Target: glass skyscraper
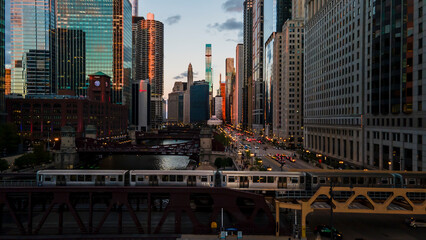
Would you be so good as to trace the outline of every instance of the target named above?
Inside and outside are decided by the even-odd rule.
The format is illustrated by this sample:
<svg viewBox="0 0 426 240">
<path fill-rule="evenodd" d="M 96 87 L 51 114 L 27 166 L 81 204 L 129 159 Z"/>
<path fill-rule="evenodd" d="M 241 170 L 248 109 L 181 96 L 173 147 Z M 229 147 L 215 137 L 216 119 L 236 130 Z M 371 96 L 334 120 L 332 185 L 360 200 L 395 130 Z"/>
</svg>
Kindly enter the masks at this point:
<svg viewBox="0 0 426 240">
<path fill-rule="evenodd" d="M 85 57 L 86 63 L 86 80 L 90 74 L 101 71 L 107 75 L 112 76 L 112 102 L 127 104 L 129 101 L 132 58 L 132 35 L 131 21 L 132 7 L 129 0 L 83 0 L 79 1 L 73 0 L 56 0 L 56 18 L 57 28 L 66 29 L 81 30 L 85 33 L 86 52 Z M 85 86 L 86 90 L 89 87 L 87 79 Z"/>
<path fill-rule="evenodd" d="M 4 114 L 5 110 L 5 101 L 4 97 L 5 93 L 5 2 L 4 0 L 0 0 L 0 123 L 4 122 L 5 118 Z"/>
<path fill-rule="evenodd" d="M 209 84 L 209 91 L 212 91 L 212 54 L 212 44 L 206 44 L 206 52 L 205 56 L 206 66 L 205 79 Z"/>
<path fill-rule="evenodd" d="M 42 84 L 41 86 L 29 86 L 26 81 L 27 70 L 24 63 L 27 61 L 39 62 L 43 67 L 50 66 L 51 57 L 46 58 L 46 51 L 50 54 L 51 44 L 51 31 L 55 26 L 54 10 L 55 8 L 55 1 L 43 0 L 38 1 L 30 0 L 11 0 L 11 63 L 12 67 L 11 78 L 11 89 L 12 93 L 23 94 L 51 93 L 53 89 L 50 84 L 51 80 L 50 73 L 46 76 L 44 68 L 42 75 L 34 75 L 31 77 L 36 78 L 36 82 Z M 27 54 L 31 49 L 33 53 L 40 51 L 44 53 L 41 54 Z M 26 59 L 27 55 L 33 57 L 33 59 Z M 42 58 L 37 59 L 38 55 Z M 35 89 L 38 91 L 33 92 Z"/>
</svg>

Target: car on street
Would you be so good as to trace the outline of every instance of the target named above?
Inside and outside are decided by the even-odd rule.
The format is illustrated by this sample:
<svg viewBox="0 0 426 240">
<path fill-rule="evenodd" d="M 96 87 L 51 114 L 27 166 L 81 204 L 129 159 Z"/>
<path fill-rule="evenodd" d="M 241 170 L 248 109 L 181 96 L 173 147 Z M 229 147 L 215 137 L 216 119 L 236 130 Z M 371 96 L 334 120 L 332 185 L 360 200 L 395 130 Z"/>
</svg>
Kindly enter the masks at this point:
<svg viewBox="0 0 426 240">
<path fill-rule="evenodd" d="M 413 228 L 424 227 L 426 227 L 426 222 L 425 220 L 417 219 L 416 219 L 413 217 L 410 218 L 406 220 L 407 225 Z"/>
<path fill-rule="evenodd" d="M 333 239 L 338 240 L 342 240 L 343 238 L 343 237 L 342 233 L 338 231 L 334 228 L 329 227 L 328 225 L 323 224 L 315 227 L 314 231 L 315 235 L 319 234 L 320 236 L 325 237 L 331 238 L 331 237 L 333 233 Z"/>
</svg>

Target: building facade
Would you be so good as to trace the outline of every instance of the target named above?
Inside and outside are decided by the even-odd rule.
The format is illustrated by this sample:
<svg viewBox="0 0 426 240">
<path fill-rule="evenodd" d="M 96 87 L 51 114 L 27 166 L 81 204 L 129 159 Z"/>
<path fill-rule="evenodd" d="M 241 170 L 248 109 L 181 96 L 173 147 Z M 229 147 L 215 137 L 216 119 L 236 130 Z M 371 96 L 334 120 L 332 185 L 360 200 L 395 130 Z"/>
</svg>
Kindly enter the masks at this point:
<svg viewBox="0 0 426 240">
<path fill-rule="evenodd" d="M 174 92 L 168 94 L 168 116 L 167 121 L 170 123 L 183 123 L 184 111 L 184 98 L 185 92 L 183 91 L 174 91 Z"/>
<path fill-rule="evenodd" d="M 244 66 L 243 89 L 243 109 L 242 120 L 244 129 L 252 129 L 253 109 L 253 72 L 252 70 L 253 62 L 253 4 L 254 0 L 245 0 L 243 4 L 243 20 L 244 56 Z"/>
<path fill-rule="evenodd" d="M 184 96 L 184 118 L 183 122 L 187 125 L 190 121 L 190 89 L 193 84 L 193 73 L 192 64 L 190 63 L 188 67 L 187 78 L 187 87 Z"/>
<path fill-rule="evenodd" d="M 134 79 L 149 79 L 151 88 L 151 112 L 150 114 L 152 127 L 156 127 L 162 124 L 163 120 L 163 103 L 162 105 L 164 90 L 164 26 L 161 22 L 154 20 L 154 14 L 149 13 L 146 19 L 139 20 L 137 23 L 137 27 L 134 39 L 135 63 L 134 62 L 135 72 Z"/>
<path fill-rule="evenodd" d="M 362 118 L 364 106 L 363 96 L 364 72 L 363 65 L 364 61 L 363 52 L 365 45 L 363 38 L 364 21 L 365 13 L 363 12 L 365 1 L 354 2 L 340 1 L 338 5 L 333 1 L 306 0 L 305 36 L 304 113 L 304 144 L 305 148 L 325 156 L 330 160 L 337 159 L 361 166 L 365 166 L 365 161 L 363 142 L 363 123 Z"/>
<path fill-rule="evenodd" d="M 212 91 L 213 78 L 212 69 L 212 44 L 206 44 L 205 55 L 205 62 L 206 66 L 205 73 L 205 81 L 209 83 L 210 91 Z"/>
<path fill-rule="evenodd" d="M 132 93 L 131 116 L 131 124 L 136 127 L 136 131 L 142 131 L 147 132 L 150 128 L 150 106 L 151 108 L 150 101 L 150 87 L 149 80 L 141 80 L 138 82 L 133 81 L 132 88 Z"/>
<path fill-rule="evenodd" d="M 49 94 L 54 92 L 52 81 L 53 77 L 50 73 L 50 68 L 52 65 L 52 60 L 50 56 L 53 42 L 52 38 L 55 27 L 55 1 L 43 0 L 39 1 L 27 0 L 12 0 L 10 12 L 11 36 L 11 89 L 12 93 L 21 94 L 23 95 L 45 93 Z M 25 68 L 24 62 L 40 61 L 41 71 L 42 72 L 39 78 L 34 72 L 29 75 L 33 77 L 29 86 L 26 77 L 28 68 Z M 47 77 L 45 73 L 47 65 L 49 68 Z M 40 84 L 40 86 L 36 86 L 33 84 Z"/>
<path fill-rule="evenodd" d="M 298 147 L 302 147 L 303 141 L 303 70 L 304 34 L 303 19 L 297 20 L 287 20 L 284 25 L 281 33 L 276 33 L 275 53 L 276 57 L 274 66 L 274 96 L 276 96 L 274 100 L 274 138 L 291 148 Z"/>
<path fill-rule="evenodd" d="M 365 72 L 364 99 L 366 103 L 363 121 L 364 131 L 365 164 L 380 169 L 416 171 L 426 171 L 426 99 L 425 95 L 426 89 L 426 65 L 424 58 L 426 51 L 424 45 L 426 34 L 423 28 L 426 24 L 426 16 L 423 10 L 426 6 L 426 1 L 387 1 L 374 1 L 371 6 L 365 6 L 371 15 L 364 14 L 366 32 L 363 38 L 367 45 L 364 51 L 365 59 Z"/>
<path fill-rule="evenodd" d="M 233 90 L 235 75 L 234 58 L 227 58 L 225 61 L 225 67 L 226 65 L 225 74 L 225 82 L 226 86 L 225 91 L 226 98 L 225 103 L 226 104 L 225 109 L 226 118 L 225 118 L 227 123 L 232 123 L 233 111 L 233 100 L 232 102 L 233 94 Z"/>
<path fill-rule="evenodd" d="M 190 122 L 193 123 L 203 123 L 208 121 L 210 117 L 210 111 L 209 106 L 210 108 L 209 95 L 209 83 L 206 81 L 198 81 L 194 82 L 190 89 L 191 98 L 191 102 L 190 105 L 191 109 Z"/>
<path fill-rule="evenodd" d="M 5 54 L 5 2 L 4 0 L 0 0 L 0 123 L 4 122 L 6 119 L 5 120 L 6 115 L 5 108 L 5 95 L 7 87 L 6 84 L 6 77 Z M 10 77 L 10 73 L 9 71 L 9 75 Z"/>
<path fill-rule="evenodd" d="M 244 48 L 243 44 L 238 44 L 236 48 L 236 60 L 235 81 L 233 93 L 233 125 L 236 127 L 242 127 L 243 102 L 243 93 L 244 71 Z"/>
<path fill-rule="evenodd" d="M 77 96 L 86 96 L 87 92 L 86 67 L 86 33 L 82 30 L 78 30 L 57 28 L 55 34 L 56 72 L 58 94 L 61 91 L 72 91 Z"/>
</svg>

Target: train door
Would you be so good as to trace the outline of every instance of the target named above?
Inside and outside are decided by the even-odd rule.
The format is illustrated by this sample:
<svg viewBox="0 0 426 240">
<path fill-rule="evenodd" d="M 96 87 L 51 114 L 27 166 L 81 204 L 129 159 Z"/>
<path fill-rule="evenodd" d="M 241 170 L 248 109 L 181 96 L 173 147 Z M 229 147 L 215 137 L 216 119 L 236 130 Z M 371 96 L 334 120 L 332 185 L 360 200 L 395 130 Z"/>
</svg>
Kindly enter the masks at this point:
<svg viewBox="0 0 426 240">
<path fill-rule="evenodd" d="M 312 190 L 312 176 L 308 173 L 307 172 L 305 176 L 306 180 L 306 187 L 305 185 L 306 190 Z"/>
<path fill-rule="evenodd" d="M 249 180 L 247 176 L 240 176 L 240 188 L 249 188 Z"/>
<path fill-rule="evenodd" d="M 56 186 L 66 186 L 66 179 L 64 175 L 57 175 L 56 178 Z"/>
<path fill-rule="evenodd" d="M 149 185 L 152 186 L 158 186 L 158 177 L 155 175 L 150 175 L 149 178 Z"/>
<path fill-rule="evenodd" d="M 394 182 L 394 187 L 397 188 L 401 188 L 403 187 L 403 183 L 402 176 L 399 174 L 393 174 Z"/>
<path fill-rule="evenodd" d="M 97 175 L 96 178 L 95 185 L 98 186 L 105 186 L 105 176 L 101 175 Z"/>
<path fill-rule="evenodd" d="M 279 188 L 287 188 L 287 177 L 278 177 L 278 183 L 277 181 L 278 187 Z"/>
<path fill-rule="evenodd" d="M 196 176 L 188 176 L 187 179 L 187 186 L 196 186 Z"/>
<path fill-rule="evenodd" d="M 215 179 L 214 186 L 217 187 L 221 187 L 222 185 L 221 178 L 221 174 L 218 170 L 215 174 Z"/>
</svg>

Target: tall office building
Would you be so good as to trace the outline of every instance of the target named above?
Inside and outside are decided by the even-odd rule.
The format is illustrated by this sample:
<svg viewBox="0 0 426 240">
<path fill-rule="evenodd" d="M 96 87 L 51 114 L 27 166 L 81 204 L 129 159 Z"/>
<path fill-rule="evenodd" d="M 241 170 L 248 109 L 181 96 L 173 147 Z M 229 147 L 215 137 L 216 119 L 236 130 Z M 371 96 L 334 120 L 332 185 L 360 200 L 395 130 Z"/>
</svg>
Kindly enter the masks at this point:
<svg viewBox="0 0 426 240">
<path fill-rule="evenodd" d="M 364 106 L 363 95 L 363 85 L 365 70 L 362 66 L 365 62 L 363 50 L 365 46 L 364 35 L 364 19 L 368 15 L 362 10 L 368 2 L 362 1 L 357 2 L 341 1 L 337 6 L 334 1 L 309 0 L 306 4 L 307 17 L 305 21 L 305 27 L 304 110 L 304 147 L 310 151 L 319 153 L 330 159 L 344 160 L 362 166 L 365 159 L 362 139 L 363 129 L 363 123 L 362 118 Z"/>
<path fill-rule="evenodd" d="M 67 29 L 57 28 L 55 34 L 55 44 L 56 64 L 57 94 L 66 93 L 70 95 L 85 96 L 87 91 L 86 82 L 86 35 L 84 31 L 80 30 Z"/>
<path fill-rule="evenodd" d="M 253 62 L 252 58 L 253 58 L 252 52 L 253 50 L 253 0 L 245 0 L 243 4 L 244 9 L 243 15 L 244 21 L 243 26 L 244 30 L 243 34 L 244 42 L 244 65 L 243 88 L 243 109 L 242 120 L 244 129 L 252 129 L 253 93 L 253 80 L 252 76 L 253 72 L 252 70 Z"/>
<path fill-rule="evenodd" d="M 292 0 L 264 0 L 264 48 L 264 69 L 263 73 L 264 89 L 264 108 L 265 130 L 265 135 L 272 135 L 273 131 L 273 114 L 274 110 L 273 97 L 274 99 L 273 91 L 274 87 L 273 84 L 275 81 L 273 71 L 275 64 L 280 64 L 279 62 L 275 62 L 274 52 L 277 52 L 274 48 L 275 34 L 282 31 L 282 28 L 286 20 L 291 19 L 292 9 Z"/>
<path fill-rule="evenodd" d="M 219 95 L 218 95 L 214 98 L 215 100 L 215 106 L 214 104 L 215 110 L 215 114 L 214 114 L 217 118 L 222 120 L 223 116 L 222 115 L 222 97 Z"/>
<path fill-rule="evenodd" d="M 132 7 L 129 0 L 117 0 L 95 1 L 81 0 L 83 1 L 65 0 L 55 0 L 56 14 L 56 20 L 57 28 L 73 30 L 80 30 L 85 33 L 86 51 L 86 79 L 89 74 L 100 71 L 104 72 L 107 76 L 112 76 L 112 103 L 130 105 L 130 82 L 132 71 L 132 21 L 131 17 Z M 86 81 L 85 91 L 88 87 L 88 82 Z M 79 44 L 78 40 L 75 44 Z"/>
<path fill-rule="evenodd" d="M 305 17 L 305 0 L 292 0 L 292 19 L 304 19 Z"/>
<path fill-rule="evenodd" d="M 173 123 L 183 123 L 184 119 L 184 100 L 185 94 L 187 90 L 187 83 L 179 82 L 175 82 L 175 84 L 171 93 L 169 93 L 168 98 L 168 116 L 167 121 Z"/>
<path fill-rule="evenodd" d="M 7 95 L 11 94 L 11 73 L 10 64 L 8 67 L 6 64 L 5 75 L 5 95 Z"/>
<path fill-rule="evenodd" d="M 164 26 L 161 22 L 154 20 L 154 14 L 149 13 L 146 19 L 142 19 L 137 22 L 134 39 L 134 44 L 135 60 L 134 64 L 135 72 L 134 79 L 149 79 L 151 87 L 151 126 L 156 127 L 163 123 L 163 103 L 162 105 L 164 88 Z"/>
<path fill-rule="evenodd" d="M 225 74 L 226 93 L 226 102 L 225 100 L 226 105 L 225 109 L 226 113 L 226 122 L 228 123 L 232 123 L 232 106 L 233 86 L 233 81 L 235 77 L 235 75 L 234 58 L 228 58 L 225 61 L 226 70 L 225 68 L 226 76 Z"/>
<path fill-rule="evenodd" d="M 140 80 L 139 82 L 133 81 L 132 86 L 132 97 L 131 106 L 132 112 L 131 117 L 131 124 L 135 125 L 137 131 L 148 131 L 150 128 L 150 95 L 150 87 L 149 80 Z"/>
<path fill-rule="evenodd" d="M 365 164 L 380 169 L 416 171 L 426 171 L 426 165 L 426 63 L 424 59 L 426 52 L 424 44 L 426 37 L 424 29 L 426 25 L 426 18 L 424 10 L 426 6 L 426 1 L 375 1 L 370 5 L 366 7 L 370 16 L 365 13 L 364 18 L 367 31 L 362 40 L 367 43 L 364 53 L 366 66 L 362 68 L 366 82 L 362 101 L 366 102 L 364 117 L 362 122 L 365 132 Z"/>
<path fill-rule="evenodd" d="M 264 71 L 264 27 L 264 11 L 263 13 L 264 5 L 264 0 L 254 0 L 253 3 L 253 40 L 252 60 L 253 62 L 253 75 L 252 73 L 254 86 L 253 93 L 253 122 L 252 127 L 255 132 L 259 134 L 263 132 L 265 120 L 264 115 L 265 106 L 264 85 L 264 81 L 263 77 Z"/>
<path fill-rule="evenodd" d="M 5 65 L 5 2 L 4 0 L 0 0 L 0 123 L 4 122 L 6 117 L 6 113 L 5 112 L 6 108 L 5 103 L 5 88 L 6 90 L 5 81 L 5 76 L 6 72 Z"/>
<path fill-rule="evenodd" d="M 297 20 L 289 20 L 285 22 L 282 32 L 275 35 L 275 44 L 274 49 L 276 49 L 274 63 L 274 80 L 273 84 L 274 98 L 273 124 L 274 136 L 275 138 L 289 147 L 301 147 L 303 143 L 303 53 L 303 19 Z"/>
<path fill-rule="evenodd" d="M 243 92 L 244 70 L 244 48 L 243 44 L 238 44 L 236 48 L 236 60 L 235 81 L 233 95 L 233 125 L 236 127 L 241 127 L 242 122 L 243 102 Z"/>
<path fill-rule="evenodd" d="M 188 67 L 187 76 L 187 88 L 184 95 L 184 118 L 183 122 L 187 125 L 190 121 L 190 89 L 193 84 L 193 70 L 191 62 Z"/>
<path fill-rule="evenodd" d="M 210 87 L 208 82 L 203 80 L 204 81 L 198 81 L 194 82 L 190 89 L 191 99 L 190 108 L 191 106 L 191 110 L 190 122 L 193 123 L 203 123 L 208 121 L 210 117 L 210 112 L 209 91 Z"/>
<path fill-rule="evenodd" d="M 45 0 L 38 1 L 30 0 L 11 0 L 11 57 L 12 68 L 11 77 L 11 89 L 12 93 L 23 94 L 21 95 L 32 94 L 50 93 L 55 92 L 53 80 L 55 80 L 50 73 L 52 65 L 50 53 L 52 45 L 52 32 L 55 28 L 55 1 Z M 25 62 L 30 63 L 39 63 L 35 67 L 40 67 L 40 75 L 36 74 L 38 70 L 29 74 L 32 78 L 29 84 L 26 78 L 28 76 Z M 32 65 L 30 70 L 34 70 Z M 39 84 L 37 86 L 32 84 Z"/>
<path fill-rule="evenodd" d="M 138 15 L 139 4 L 139 0 L 133 0 L 131 1 L 132 7 L 132 15 L 133 17 L 137 17 Z"/>
<path fill-rule="evenodd" d="M 225 122 L 227 120 L 226 115 L 226 103 L 227 105 L 226 96 L 226 82 L 222 82 L 221 78 L 221 74 L 220 76 L 220 93 L 222 100 L 222 105 L 221 103 L 222 109 L 222 117 L 221 119 Z"/>
<path fill-rule="evenodd" d="M 206 66 L 205 73 L 205 81 L 209 83 L 209 90 L 211 93 L 212 89 L 213 80 L 212 73 L 212 44 L 206 44 L 205 61 Z"/>
</svg>

